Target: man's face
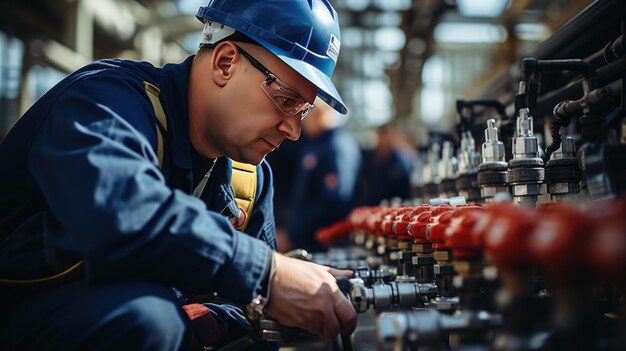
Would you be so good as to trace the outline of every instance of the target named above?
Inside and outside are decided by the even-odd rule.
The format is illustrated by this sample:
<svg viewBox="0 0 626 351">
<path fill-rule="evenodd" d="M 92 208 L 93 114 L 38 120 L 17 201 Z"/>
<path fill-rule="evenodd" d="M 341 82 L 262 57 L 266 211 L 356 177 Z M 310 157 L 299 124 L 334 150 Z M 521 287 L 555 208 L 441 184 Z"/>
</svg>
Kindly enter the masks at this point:
<svg viewBox="0 0 626 351">
<path fill-rule="evenodd" d="M 264 48 L 255 45 L 244 43 L 231 44 L 227 42 L 217 46 L 214 50 L 201 60 L 200 64 L 211 67 L 210 77 L 204 77 L 204 89 L 200 80 L 192 78 L 190 86 L 190 131 L 192 142 L 198 151 L 208 157 L 227 156 L 237 161 L 253 164 L 259 164 L 267 154 L 276 148 L 287 138 L 294 140 L 300 137 L 301 113 L 286 115 L 281 111 L 263 89 L 261 85 L 265 82 L 268 76 L 252 65 L 250 61 L 239 52 L 238 45 L 275 75 L 286 88 L 292 90 L 307 101 L 312 103 L 316 94 L 316 87 Z M 208 90 L 208 84 L 213 84 L 212 88 Z"/>
</svg>

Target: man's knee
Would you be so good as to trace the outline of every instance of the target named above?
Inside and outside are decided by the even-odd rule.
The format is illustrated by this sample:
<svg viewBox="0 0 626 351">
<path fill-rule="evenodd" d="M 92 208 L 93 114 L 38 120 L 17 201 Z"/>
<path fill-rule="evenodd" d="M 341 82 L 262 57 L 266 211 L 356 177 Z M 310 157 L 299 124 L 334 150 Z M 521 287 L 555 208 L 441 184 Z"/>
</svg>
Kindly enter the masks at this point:
<svg viewBox="0 0 626 351">
<path fill-rule="evenodd" d="M 67 349 L 84 350 L 96 348 L 106 350 L 169 350 L 186 349 L 188 340 L 187 319 L 174 294 L 167 288 L 157 284 L 143 283 L 128 283 L 90 284 L 83 281 L 69 284 L 37 294 L 33 298 L 23 299 L 0 317 L 0 336 L 8 349 L 28 349 L 51 350 Z"/>
<path fill-rule="evenodd" d="M 128 291 L 122 291 L 120 298 L 123 302 L 110 312 L 109 318 L 104 324 L 102 330 L 111 330 L 120 337 L 116 341 L 109 339 L 120 347 L 147 350 L 171 350 L 180 349 L 188 338 L 189 327 L 185 317 L 175 298 L 166 288 L 154 285 L 142 284 L 133 286 L 127 286 Z"/>
</svg>

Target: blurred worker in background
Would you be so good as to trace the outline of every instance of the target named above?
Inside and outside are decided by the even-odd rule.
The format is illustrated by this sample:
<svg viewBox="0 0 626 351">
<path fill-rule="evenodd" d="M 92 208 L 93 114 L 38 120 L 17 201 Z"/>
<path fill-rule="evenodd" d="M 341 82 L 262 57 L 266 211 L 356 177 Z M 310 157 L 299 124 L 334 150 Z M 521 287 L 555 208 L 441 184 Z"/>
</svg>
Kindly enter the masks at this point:
<svg viewBox="0 0 626 351">
<path fill-rule="evenodd" d="M 376 140 L 375 147 L 370 150 L 364 150 L 363 154 L 364 164 L 362 186 L 365 205 L 378 205 L 383 201 L 389 200 L 395 197 L 402 199 L 407 199 L 411 197 L 411 187 L 410 180 L 416 153 L 415 149 L 406 136 L 399 131 L 393 124 L 389 123 L 376 129 Z"/>
<path fill-rule="evenodd" d="M 292 188 L 288 205 L 287 228 L 290 243 L 292 248 L 303 248 L 310 252 L 323 251 L 324 247 L 316 241 L 314 236 L 317 229 L 327 226 L 346 217 L 349 212 L 355 205 L 358 178 L 361 170 L 361 156 L 359 146 L 354 138 L 338 126 L 339 122 L 339 115 L 327 105 L 318 99 L 316 103 L 316 109 L 311 112 L 311 117 L 304 120 L 302 125 L 303 135 Z"/>
<path fill-rule="evenodd" d="M 289 213 L 289 208 L 288 203 L 295 179 L 299 155 L 304 139 L 304 133 L 298 141 L 285 140 L 277 150 L 267 155 L 266 159 L 272 167 L 273 178 L 280 181 L 274 181 L 274 211 L 276 227 L 276 234 L 277 250 L 284 253 L 292 249 L 292 245 L 289 241 L 287 231 L 287 225 Z"/>
<path fill-rule="evenodd" d="M 0 144 L 0 162 L 3 166 L 0 189 L 0 285 L 2 290 L 0 339 L 4 349 L 57 350 L 77 349 L 168 350 L 187 348 L 192 333 L 187 316 L 207 315 L 208 335 L 195 335 L 203 341 L 219 342 L 219 332 L 230 327 L 224 320 L 241 321 L 241 306 L 249 307 L 248 319 L 256 319 L 264 311 L 284 325 L 298 327 L 328 338 L 355 329 L 355 310 L 336 285 L 335 276 L 351 273 L 279 256 L 275 251 L 272 174 L 264 157 L 287 139 L 299 139 L 301 121 L 313 108 L 316 95 L 344 115 L 347 111 L 330 78 L 339 54 L 340 38 L 337 14 L 326 0 L 305 1 L 217 0 L 200 9 L 197 16 L 204 24 L 201 50 L 181 63 L 157 68 L 146 62 L 104 60 L 87 66 L 70 75 L 34 104 Z M 252 210 L 244 210 L 235 199 L 231 178 L 235 172 L 253 173 Z M 179 300 L 214 293 L 234 304 L 226 308 L 182 310 Z M 255 166 L 235 170 L 232 160 Z"/>
</svg>

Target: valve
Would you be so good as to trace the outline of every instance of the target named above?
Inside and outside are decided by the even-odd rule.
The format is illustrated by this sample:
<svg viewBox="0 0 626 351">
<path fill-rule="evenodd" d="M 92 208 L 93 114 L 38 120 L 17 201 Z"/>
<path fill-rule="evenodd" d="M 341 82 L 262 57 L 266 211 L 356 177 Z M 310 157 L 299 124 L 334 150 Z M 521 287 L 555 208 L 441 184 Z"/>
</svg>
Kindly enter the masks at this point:
<svg viewBox="0 0 626 351">
<path fill-rule="evenodd" d="M 433 208 L 431 212 L 432 222 L 427 228 L 427 236 L 433 243 L 434 252 L 433 256 L 436 262 L 433 268 L 437 285 L 437 297 L 431 300 L 430 304 L 439 310 L 446 311 L 452 311 L 457 309 L 459 305 L 459 298 L 456 294 L 453 284 L 453 279 L 456 273 L 452 261 L 452 253 L 446 242 L 445 230 L 450 226 L 451 220 L 457 208 L 445 204 Z"/>
<path fill-rule="evenodd" d="M 533 133 L 533 118 L 530 116 L 528 108 L 521 108 L 516 123 L 516 134 L 513 140 L 512 149 L 513 159 L 508 162 L 507 183 L 509 184 L 514 201 L 519 206 L 532 208 L 536 206 L 538 196 L 544 193 L 543 181 L 545 177 L 545 171 L 543 167 L 543 161 L 539 156 L 539 149 L 537 140 Z"/>
<path fill-rule="evenodd" d="M 458 209 L 457 214 L 446 233 L 446 240 L 449 246 L 453 251 L 453 256 L 457 259 L 462 259 L 478 257 L 482 257 L 484 248 L 482 239 L 477 232 L 474 231 L 475 226 L 484 215 L 482 207 L 478 206 L 467 205 Z"/>
<path fill-rule="evenodd" d="M 539 347 L 543 347 L 545 342 L 536 333 L 539 327 L 537 323 L 542 320 L 547 309 L 536 298 L 534 291 L 534 279 L 533 260 L 529 251 L 529 235 L 534 229 L 540 219 L 538 212 L 533 209 L 516 207 L 509 203 L 498 203 L 487 206 L 486 211 L 490 218 L 489 227 L 485 233 L 485 252 L 488 260 L 496 265 L 500 284 L 495 294 L 494 303 L 497 309 L 502 315 L 504 322 L 503 328 L 495 333 L 491 346 L 495 350 L 529 350 L 534 341 Z"/>
<path fill-rule="evenodd" d="M 432 242 L 427 238 L 427 230 L 428 226 L 431 222 L 431 206 L 427 204 L 423 204 L 414 210 L 407 228 L 407 232 L 413 239 L 412 251 L 416 254 L 412 258 L 412 263 L 415 267 L 415 276 L 417 282 L 430 282 L 434 281 L 433 267 L 435 263 L 433 256 L 434 250 L 432 246 Z"/>
<path fill-rule="evenodd" d="M 439 163 L 439 173 L 441 180 L 439 184 L 439 196 L 444 197 L 453 197 L 458 195 L 456 189 L 456 181 L 458 170 L 458 161 L 454 153 L 454 147 L 453 142 L 447 141 L 443 143 L 442 157 Z"/>
<path fill-rule="evenodd" d="M 318 229 L 315 234 L 316 240 L 320 243 L 326 246 L 330 246 L 334 242 L 346 239 L 354 229 L 351 222 L 348 219 L 344 220 L 338 221 L 328 226 Z"/>
<path fill-rule="evenodd" d="M 446 237 L 445 232 L 451 222 L 452 217 L 456 211 L 456 208 L 446 204 L 437 206 L 432 209 L 431 214 L 433 221 L 427 228 L 427 233 L 428 237 L 433 243 L 433 248 L 443 251 L 446 250 L 450 250 L 446 242 Z M 449 251 L 444 255 L 440 255 L 441 261 L 451 261 L 451 256 Z"/>
<path fill-rule="evenodd" d="M 456 181 L 456 188 L 459 195 L 464 197 L 470 203 L 475 203 L 480 202 L 481 199 L 480 188 L 477 176 L 478 172 L 478 166 L 480 162 L 480 158 L 475 148 L 475 142 L 470 132 L 469 131 L 462 133 L 461 144 L 458 157 L 458 175 Z"/>
<path fill-rule="evenodd" d="M 486 335 L 488 331 L 499 328 L 503 323 L 501 316 L 483 311 L 475 313 L 460 312 L 453 315 L 447 315 L 435 310 L 417 310 L 419 311 L 395 312 L 382 312 L 377 321 L 377 335 L 378 343 L 383 350 L 449 350 L 450 334 L 471 335 Z M 488 350 L 485 340 L 479 340 L 476 344 L 469 343 L 460 345 L 453 349 L 464 350 Z"/>
<path fill-rule="evenodd" d="M 398 268 L 398 279 L 401 279 L 411 281 L 415 280 L 415 270 L 412 262 L 415 254 L 412 250 L 412 239 L 408 232 L 408 228 L 410 221 L 415 209 L 411 207 L 405 207 L 397 212 L 395 219 L 393 222 L 392 229 L 393 234 L 397 237 L 397 244 L 398 250 L 397 254 Z"/>
<path fill-rule="evenodd" d="M 439 156 L 441 148 L 440 144 L 434 143 L 431 147 L 428 153 L 427 158 L 427 163 L 423 171 L 423 179 L 424 183 L 423 188 L 423 194 L 425 201 L 439 196 L 439 183 L 441 182 L 439 170 L 439 164 L 440 160 Z"/>
<path fill-rule="evenodd" d="M 423 306 L 425 301 L 436 294 L 436 286 L 432 283 L 420 283 L 398 282 L 393 281 L 388 283 L 380 282 L 374 283 L 368 288 L 360 278 L 354 278 L 350 280 L 351 285 L 350 292 L 350 300 L 358 313 L 362 313 L 367 311 L 371 307 L 378 311 L 398 309 L 407 309 L 415 307 Z"/>
<path fill-rule="evenodd" d="M 508 203 L 500 203 L 496 204 L 492 204 L 486 207 L 486 212 L 491 220 L 484 239 L 486 253 L 491 261 L 500 267 L 522 266 L 526 266 L 530 265 L 532 261 L 529 254 L 528 235 L 534 228 L 538 222 L 539 218 L 537 213 L 528 209 L 517 208 Z"/>
<path fill-rule="evenodd" d="M 482 162 L 478 167 L 478 180 L 480 187 L 481 196 L 487 203 L 491 203 L 496 193 L 505 192 L 509 191 L 507 183 L 507 172 L 508 164 L 505 160 L 504 144 L 498 140 L 498 131 L 495 119 L 489 119 L 485 131 L 485 141 L 482 146 Z"/>
<path fill-rule="evenodd" d="M 567 136 L 561 141 L 561 146 L 557 151 L 553 153 L 550 160 L 546 163 L 545 174 L 545 179 L 547 186 L 547 190 L 551 197 L 551 201 L 560 201 L 569 198 L 575 197 L 580 191 L 580 184 L 581 174 L 576 156 L 575 142 L 572 137 Z"/>
<path fill-rule="evenodd" d="M 558 349 L 593 349 L 592 339 L 585 334 L 602 321 L 595 309 L 597 300 L 594 296 L 593 274 L 588 263 L 590 234 L 592 233 L 594 224 L 586 214 L 575 209 L 565 201 L 549 208 L 535 228 L 529 235 L 529 253 L 539 265 L 546 278 L 550 281 L 550 291 L 553 300 L 554 310 L 551 323 L 553 331 L 551 335 L 551 344 Z"/>
<path fill-rule="evenodd" d="M 622 286 L 622 289 L 626 288 L 624 278 L 626 275 L 626 215 L 626 198 L 622 198 L 618 200 L 612 200 L 596 201 L 589 215 L 594 223 L 592 232 L 589 234 L 590 238 L 589 247 L 590 261 L 595 272 L 598 272 L 601 278 L 607 282 L 614 282 Z"/>
<path fill-rule="evenodd" d="M 559 203 L 550 207 L 537 224 L 533 231 L 529 233 L 529 251 L 535 262 L 539 263 L 552 278 L 552 280 L 558 280 L 571 279 L 580 280 L 587 261 L 587 249 L 589 245 L 589 236 L 593 229 L 593 225 L 588 216 L 573 208 L 567 203 Z"/>
<path fill-rule="evenodd" d="M 481 192 L 480 183 L 478 179 L 479 165 L 481 162 L 480 156 L 475 148 L 475 142 L 471 131 L 474 123 L 475 115 L 474 107 L 479 107 L 486 108 L 495 111 L 502 119 L 506 119 L 505 107 L 499 100 L 472 100 L 466 101 L 459 98 L 456 103 L 458 121 L 457 126 L 460 138 L 460 147 L 458 155 L 458 174 L 456 183 L 456 187 L 459 194 L 467 199 L 468 203 L 476 203 L 481 202 Z M 502 152 L 502 161 L 504 161 L 504 152 Z M 498 139 L 496 135 L 493 139 Z M 495 129 L 495 120 L 493 123 Z"/>
<path fill-rule="evenodd" d="M 466 205 L 458 207 L 450 224 L 445 233 L 446 237 L 446 243 L 452 251 L 453 258 L 453 264 L 456 275 L 453 279 L 453 286 L 458 293 L 460 298 L 460 305 L 463 310 L 485 310 L 489 304 L 486 295 L 486 285 L 483 276 L 484 265 L 482 240 L 475 236 L 473 229 L 480 217 L 484 215 L 482 208 L 477 205 Z"/>
</svg>

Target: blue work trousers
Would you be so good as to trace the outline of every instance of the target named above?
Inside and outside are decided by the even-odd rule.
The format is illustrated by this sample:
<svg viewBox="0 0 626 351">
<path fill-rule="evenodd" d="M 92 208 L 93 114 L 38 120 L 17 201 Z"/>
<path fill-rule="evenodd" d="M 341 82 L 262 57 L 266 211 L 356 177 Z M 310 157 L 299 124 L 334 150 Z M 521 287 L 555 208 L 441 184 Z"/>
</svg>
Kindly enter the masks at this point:
<svg viewBox="0 0 626 351">
<path fill-rule="evenodd" d="M 100 284 L 91 284 L 84 281 L 79 281 L 33 293 L 14 291 L 4 295 L 0 304 L 2 311 L 0 315 L 0 349 L 7 350 L 188 350 L 191 332 L 187 318 L 173 293 L 167 288 L 153 283 L 123 282 Z"/>
</svg>

